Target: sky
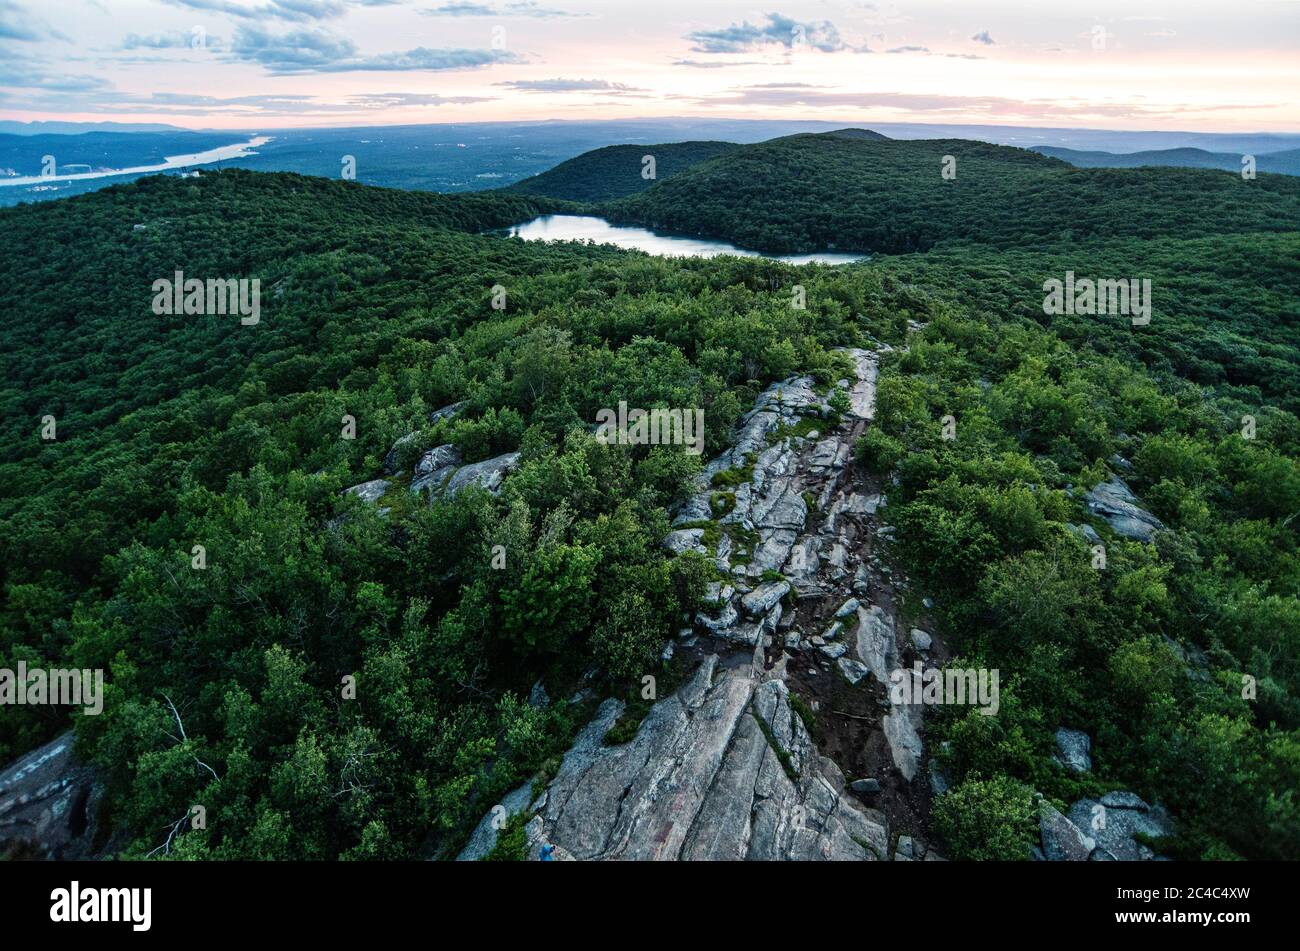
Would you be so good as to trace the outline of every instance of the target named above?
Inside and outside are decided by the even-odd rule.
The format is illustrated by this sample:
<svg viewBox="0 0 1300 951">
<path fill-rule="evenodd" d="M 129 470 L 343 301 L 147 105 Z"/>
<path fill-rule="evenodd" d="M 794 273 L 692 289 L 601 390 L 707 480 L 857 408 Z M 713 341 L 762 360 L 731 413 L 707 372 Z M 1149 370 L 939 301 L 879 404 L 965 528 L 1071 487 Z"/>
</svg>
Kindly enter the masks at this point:
<svg viewBox="0 0 1300 951">
<path fill-rule="evenodd" d="M 0 0 L 0 118 L 15 120 L 161 122 L 191 128 L 243 129 L 545 119 L 606 119 L 674 116 L 956 123 L 1195 131 L 1300 131 L 1300 0 L 1178 0 L 1174 2 L 922 0 L 918 2 L 667 0 L 57 0 Z"/>
</svg>

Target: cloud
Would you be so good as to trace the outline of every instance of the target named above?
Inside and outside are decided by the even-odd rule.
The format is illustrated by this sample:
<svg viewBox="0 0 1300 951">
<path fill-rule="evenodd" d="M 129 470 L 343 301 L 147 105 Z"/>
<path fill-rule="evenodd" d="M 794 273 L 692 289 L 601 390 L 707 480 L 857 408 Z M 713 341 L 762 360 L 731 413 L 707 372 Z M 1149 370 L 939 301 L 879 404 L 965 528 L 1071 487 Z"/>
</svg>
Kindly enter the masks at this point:
<svg viewBox="0 0 1300 951">
<path fill-rule="evenodd" d="M 866 47 L 854 47 L 842 39 L 834 24 L 827 20 L 801 22 L 777 13 L 769 13 L 767 24 L 755 25 L 745 21 L 721 29 L 692 31 L 684 37 L 693 43 L 692 51 L 704 53 L 735 53 L 752 51 L 776 44 L 791 49 L 806 47 L 823 52 L 837 52 L 844 51 L 867 52 Z"/>
<path fill-rule="evenodd" d="M 985 45 L 995 45 L 996 41 L 991 36 L 988 30 L 981 30 L 970 37 L 971 40 Z"/>
<path fill-rule="evenodd" d="M 902 46 L 889 49 L 885 52 L 892 54 L 909 53 L 919 52 L 928 53 L 929 49 L 923 46 L 910 45 L 906 46 Z"/>
<path fill-rule="evenodd" d="M 465 104 L 491 101 L 495 97 L 472 96 L 451 96 L 447 97 L 430 93 L 411 93 L 391 92 L 389 93 L 367 93 L 349 97 L 348 103 L 367 109 L 380 109 L 396 107 L 434 107 L 451 104 Z"/>
<path fill-rule="evenodd" d="M 170 5 L 201 12 L 222 14 L 241 19 L 260 21 L 265 20 L 277 20 L 302 23 L 318 21 L 339 17 L 346 12 L 348 5 L 344 0 L 272 0 L 268 3 L 252 6 L 248 6 L 228 0 L 163 0 Z M 383 5 L 363 2 L 362 5 Z"/>
<path fill-rule="evenodd" d="M 255 63 L 278 75 L 310 73 L 372 71 L 433 71 L 477 68 L 494 64 L 524 62 L 516 55 L 507 51 L 487 49 L 432 49 L 421 47 L 409 50 L 361 56 L 352 40 L 321 30 L 303 30 L 277 35 L 257 28 L 240 25 L 231 43 L 230 59 Z"/>
<path fill-rule="evenodd" d="M 395 92 L 365 93 L 348 96 L 341 102 L 324 101 L 311 94 L 261 94 L 224 97 L 187 93 L 156 93 L 146 95 L 102 89 L 59 89 L 50 85 L 37 88 L 28 100 L 49 112 L 84 112 L 88 103 L 121 114 L 146 114 L 176 116 L 206 116 L 243 117 L 251 121 L 280 117 L 322 116 L 327 117 L 352 116 L 362 117 L 377 110 L 407 107 L 437 107 L 445 105 L 490 101 L 493 97 L 449 96 L 419 92 Z M 0 82 L 3 82 L 4 70 L 0 67 Z"/>
<path fill-rule="evenodd" d="M 1070 99 L 1033 99 L 1021 100 L 990 96 L 965 96 L 892 92 L 856 92 L 792 84 L 786 85 L 771 84 L 760 86 L 746 86 L 720 96 L 692 97 L 693 102 L 714 107 L 727 106 L 834 108 L 885 109 L 937 118 L 963 117 L 982 120 L 1069 119 L 1084 121 L 1095 119 L 1170 119 L 1203 112 L 1264 108 L 1266 104 L 1230 104 L 1214 105 L 1171 103 L 1162 104 Z"/>
<path fill-rule="evenodd" d="M 766 63 L 758 61 L 723 61 L 715 60 L 705 61 L 689 59 L 679 59 L 673 61 L 671 65 L 694 68 L 703 68 L 707 69 L 759 65 L 769 66 L 774 65 L 786 65 L 782 63 Z"/>
<path fill-rule="evenodd" d="M 582 92 L 616 95 L 643 93 L 647 90 L 619 83 L 595 79 L 570 79 L 556 78 L 541 80 L 517 80 L 501 82 L 496 85 L 530 93 L 559 93 Z"/>
<path fill-rule="evenodd" d="M 534 0 L 517 0 L 510 2 L 499 8 L 489 4 L 457 0 L 435 8 L 422 8 L 417 11 L 420 15 L 435 17 L 520 17 L 541 19 L 558 18 L 578 18 L 591 16 L 586 13 L 574 13 L 552 8 L 543 7 Z"/>
<path fill-rule="evenodd" d="M 416 11 L 422 16 L 469 17 L 495 16 L 497 11 L 491 6 L 477 3 L 463 2 L 455 2 L 436 8 L 423 8 Z"/>
<path fill-rule="evenodd" d="M 127 33 L 118 49 L 127 51 L 144 50 L 186 49 L 194 48 L 195 36 L 189 32 L 177 30 L 144 35 L 133 33 Z M 221 38 L 204 33 L 202 37 L 203 48 L 218 49 L 223 45 Z"/>
<path fill-rule="evenodd" d="M 42 65 L 29 60 L 11 58 L 0 63 L 0 87 L 5 87 L 82 95 L 112 88 L 112 84 L 101 77 L 88 75 L 70 75 L 63 72 L 47 73 Z"/>
<path fill-rule="evenodd" d="M 70 41 L 66 35 L 50 26 L 44 21 L 30 14 L 12 0 L 0 0 L 0 40 L 9 40 L 27 42 L 37 42 L 50 39 Z"/>
</svg>

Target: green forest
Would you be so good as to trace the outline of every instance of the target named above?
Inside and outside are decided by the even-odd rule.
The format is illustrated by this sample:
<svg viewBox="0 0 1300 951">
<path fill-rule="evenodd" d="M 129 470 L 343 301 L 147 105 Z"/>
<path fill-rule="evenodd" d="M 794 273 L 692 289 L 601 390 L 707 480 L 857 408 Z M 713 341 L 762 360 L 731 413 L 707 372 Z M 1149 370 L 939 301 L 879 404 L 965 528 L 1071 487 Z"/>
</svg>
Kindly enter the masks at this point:
<svg viewBox="0 0 1300 951">
<path fill-rule="evenodd" d="M 450 857 L 505 790 L 551 770 L 593 703 L 527 704 L 536 680 L 563 699 L 594 664 L 603 695 L 627 693 L 715 578 L 710 560 L 663 551 L 670 510 L 766 385 L 802 371 L 827 384 L 840 373 L 833 347 L 893 345 L 880 374 L 877 420 L 856 447 L 860 463 L 888 480 L 896 559 L 935 604 L 943 634 L 969 663 L 1005 671 L 1000 716 L 943 714 L 928 735 L 955 787 L 936 809 L 936 825 L 953 858 L 1027 858 L 1030 792 L 1061 802 L 1122 787 L 1169 806 L 1179 827 L 1163 851 L 1181 858 L 1295 858 L 1300 843 L 1300 181 L 1193 169 L 1077 169 L 1034 153 L 956 140 L 912 143 L 836 135 L 798 136 L 661 163 L 658 182 L 641 180 L 639 155 L 583 166 L 503 192 L 435 196 L 281 173 L 228 170 L 194 179 L 155 176 L 68 200 L 0 210 L 1 406 L 7 456 L 0 464 L 0 666 L 70 665 L 108 671 L 104 714 L 72 717 L 79 749 L 105 782 L 105 817 L 125 859 L 397 859 Z M 760 258 L 668 259 L 596 245 L 531 243 L 482 233 L 541 214 L 574 208 L 773 251 L 858 248 L 876 255 L 860 265 L 798 267 Z M 451 441 L 470 462 L 517 449 L 522 461 L 498 497 L 472 489 L 435 503 L 407 496 L 372 507 L 341 491 L 379 475 L 391 446 L 415 432 L 406 453 Z M 1167 528 L 1149 545 L 1107 535 L 1108 570 L 1092 570 L 1086 545 L 1065 527 L 1088 520 L 1082 497 L 1118 455 L 1131 463 L 1130 484 Z M 262 320 L 154 315 L 150 283 L 177 270 L 261 279 Z M 1152 279 L 1153 321 L 1043 314 L 1042 282 L 1065 271 Z M 618 404 L 705 408 L 704 459 L 670 446 L 606 446 L 591 435 L 597 409 Z M 69 728 L 59 709 L 0 707 L 0 764 Z M 1080 778 L 1052 762 L 1053 731 L 1068 720 L 1094 736 L 1096 769 Z M 159 848 L 193 801 L 223 818 Z M 957 179 L 940 179 L 943 155 L 957 155 Z M 434 410 L 462 400 L 456 418 L 429 421 Z M 790 307 L 793 285 L 806 288 L 806 310 Z M 942 417 L 957 419 L 957 439 L 941 438 Z"/>
</svg>

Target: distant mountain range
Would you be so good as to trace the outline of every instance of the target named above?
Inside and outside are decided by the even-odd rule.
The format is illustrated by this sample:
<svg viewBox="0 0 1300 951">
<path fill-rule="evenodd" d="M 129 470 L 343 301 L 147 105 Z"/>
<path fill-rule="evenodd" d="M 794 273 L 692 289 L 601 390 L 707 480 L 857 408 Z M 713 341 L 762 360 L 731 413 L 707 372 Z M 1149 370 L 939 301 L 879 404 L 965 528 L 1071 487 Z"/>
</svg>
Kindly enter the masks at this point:
<svg viewBox="0 0 1300 951">
<path fill-rule="evenodd" d="M 1240 172 L 1244 153 L 1212 152 L 1197 148 L 1180 148 L 1116 154 L 1102 151 L 1084 151 L 1054 147 L 1035 147 L 1034 151 L 1065 161 L 1077 167 L 1095 167 L 1128 168 L 1150 166 L 1220 169 L 1225 171 Z M 1300 176 L 1300 148 L 1256 155 L 1256 171 Z"/>
<path fill-rule="evenodd" d="M 23 135 L 58 134 L 80 134 L 90 132 L 113 132 L 128 133 L 151 132 L 192 132 L 197 131 L 166 124 L 156 123 L 138 123 L 96 122 L 92 123 L 49 121 L 21 122 L 10 120 L 0 120 L 0 134 Z"/>
<path fill-rule="evenodd" d="M 629 183 L 619 176 L 596 175 L 618 191 L 595 196 L 576 178 L 569 185 L 589 200 L 610 201 L 676 174 L 685 159 L 711 157 L 731 143 L 743 145 L 791 135 L 827 133 L 875 140 L 966 140 L 1057 154 L 1074 165 L 1129 165 L 1115 156 L 1177 150 L 1227 156 L 1225 164 L 1144 160 L 1132 163 L 1239 169 L 1241 153 L 1257 155 L 1260 170 L 1295 173 L 1288 155 L 1300 149 L 1300 136 L 1271 133 L 1217 134 L 906 123 L 882 123 L 869 130 L 845 128 L 842 122 L 672 117 L 606 121 L 572 120 L 255 130 L 273 137 L 252 154 L 220 163 L 262 171 L 286 171 L 338 179 L 347 158 L 359 184 L 448 193 L 505 187 L 550 170 L 546 187 L 566 195 L 559 181 L 573 170 L 562 163 L 603 147 L 628 149 L 639 160 L 646 145 L 658 142 L 656 178 Z M 54 155 L 60 167 L 78 163 L 99 169 L 137 167 L 156 163 L 162 156 L 196 153 L 205 137 L 219 144 L 248 140 L 253 130 L 191 131 L 156 123 L 5 122 L 0 122 L 0 173 L 36 174 L 45 155 Z M 0 205 L 68 197 L 138 177 L 130 176 L 0 188 Z M 619 161 L 618 151 L 583 159 L 588 172 L 601 160 Z M 1093 158 L 1073 161 L 1062 149 Z M 533 185 L 521 185 L 518 192 L 527 194 Z"/>
</svg>

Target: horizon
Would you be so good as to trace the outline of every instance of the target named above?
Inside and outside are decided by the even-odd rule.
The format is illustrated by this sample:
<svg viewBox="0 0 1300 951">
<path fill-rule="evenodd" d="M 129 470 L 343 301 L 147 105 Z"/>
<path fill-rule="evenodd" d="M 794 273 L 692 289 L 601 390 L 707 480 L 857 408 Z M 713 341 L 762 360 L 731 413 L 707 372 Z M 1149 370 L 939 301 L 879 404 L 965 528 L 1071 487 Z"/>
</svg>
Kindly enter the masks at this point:
<svg viewBox="0 0 1300 951">
<path fill-rule="evenodd" d="M 50 19 L 28 0 L 0 0 L 1 118 L 18 122 L 161 123 L 198 131 L 334 129 L 477 123 L 688 120 L 795 120 L 863 127 L 902 124 L 1000 126 L 1139 132 L 1295 134 L 1300 130 L 1299 6 L 1287 1 L 1251 0 L 1226 12 L 1211 3 L 1064 3 L 1042 10 L 1003 0 L 973 4 L 822 2 L 755 6 L 730 0 L 701 5 L 669 0 L 647 9 L 599 0 L 120 0 L 72 0 L 72 13 Z"/>
<path fill-rule="evenodd" d="M 308 125 L 254 125 L 223 127 L 169 123 L 139 123 L 109 120 L 13 120 L 0 115 L 0 122 L 17 122 L 34 127 L 44 124 L 98 126 L 115 124 L 125 126 L 141 125 L 170 126 L 172 131 L 203 133 L 225 132 L 255 135 L 300 131 L 339 131 L 371 129 L 469 126 L 624 123 L 687 122 L 697 124 L 705 122 L 799 123 L 834 125 L 841 129 L 856 129 L 875 131 L 876 127 L 901 126 L 940 129 L 958 127 L 990 129 L 1022 129 L 1040 131 L 1119 133 L 1131 135 L 1208 136 L 1238 137 L 1257 136 L 1300 137 L 1300 130 L 1278 130 L 1259 128 L 1224 131 L 1219 129 L 1161 128 L 1150 127 L 1127 129 L 1104 126 L 1070 125 L 1037 125 L 956 121 L 950 122 L 907 122 L 885 121 L 865 123 L 855 119 L 831 117 L 804 120 L 784 117 L 772 118 L 727 115 L 711 116 L 666 115 L 662 116 L 625 116 L 605 118 L 572 118 L 554 117 L 535 119 L 442 120 Z M 119 130 L 86 128 L 80 132 L 113 132 Z"/>
</svg>

